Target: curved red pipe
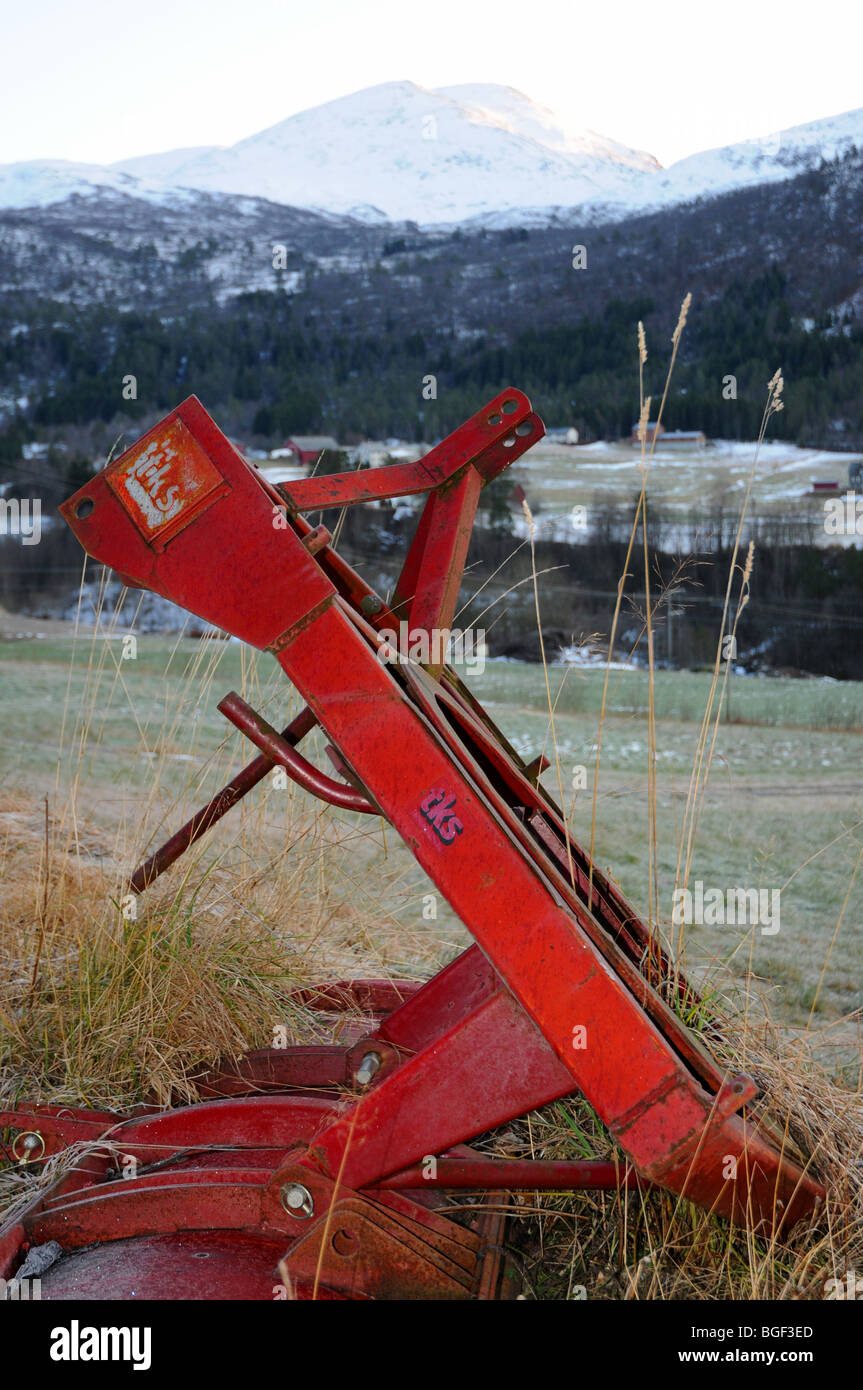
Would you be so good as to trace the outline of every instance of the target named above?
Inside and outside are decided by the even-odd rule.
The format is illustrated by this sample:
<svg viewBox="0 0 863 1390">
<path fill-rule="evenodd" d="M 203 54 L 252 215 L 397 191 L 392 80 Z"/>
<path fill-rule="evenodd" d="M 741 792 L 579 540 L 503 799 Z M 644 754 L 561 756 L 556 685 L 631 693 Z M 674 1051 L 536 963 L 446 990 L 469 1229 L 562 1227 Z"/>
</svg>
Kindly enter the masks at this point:
<svg viewBox="0 0 863 1390">
<path fill-rule="evenodd" d="M 219 702 L 218 710 L 239 729 L 274 763 L 283 767 L 296 783 L 315 796 L 331 804 L 350 810 L 370 814 L 381 815 L 380 810 L 361 793 L 336 781 L 317 769 L 283 739 L 276 729 L 236 693 L 232 691 Z"/>
</svg>

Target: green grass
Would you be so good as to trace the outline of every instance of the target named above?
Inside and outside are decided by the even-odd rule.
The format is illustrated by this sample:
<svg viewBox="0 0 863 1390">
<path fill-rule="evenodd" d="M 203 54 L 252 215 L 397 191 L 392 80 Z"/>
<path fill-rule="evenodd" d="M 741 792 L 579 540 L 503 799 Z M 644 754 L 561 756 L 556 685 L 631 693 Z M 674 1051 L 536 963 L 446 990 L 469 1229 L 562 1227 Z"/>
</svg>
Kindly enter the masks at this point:
<svg viewBox="0 0 863 1390">
<path fill-rule="evenodd" d="M 733 677 L 733 712 L 746 723 L 721 723 L 690 876 L 709 886 L 781 889 L 781 926 L 776 936 L 729 926 L 691 926 L 687 932 L 686 965 L 700 974 L 719 964 L 722 988 L 733 991 L 754 970 L 779 1016 L 794 1026 L 807 1021 L 829 945 L 863 839 L 863 791 L 859 771 L 863 763 L 863 687 L 811 681 Z M 542 752 L 553 761 L 543 783 L 558 798 L 557 752 L 573 835 L 589 844 L 602 671 L 551 671 L 552 697 L 556 696 L 555 739 L 551 738 L 540 669 L 513 663 L 491 663 L 472 688 L 526 761 Z M 646 672 L 612 672 L 600 768 L 595 853 L 597 861 L 644 914 L 647 910 L 648 836 L 647 791 Z M 659 672 L 656 679 L 658 796 L 659 917 L 668 923 L 673 903 L 679 837 L 710 676 L 704 673 Z M 815 1007 L 818 1018 L 835 1020 L 863 1006 L 863 942 L 860 929 L 863 887 L 858 879 Z M 573 794 L 573 773 L 583 767 L 587 786 Z"/>
<path fill-rule="evenodd" d="M 27 982 L 42 902 L 43 794 L 54 818 L 48 939 L 42 967 L 50 988 L 38 991 L 24 1049 L 13 1039 L 5 1057 L 12 1087 L 54 1099 L 122 1104 L 170 1081 L 216 1051 L 268 1045 L 291 982 L 372 974 L 427 976 L 469 942 L 467 934 L 396 836 L 373 818 L 351 816 L 264 782 L 144 899 L 145 919 L 130 928 L 113 909 L 124 874 L 252 757 L 248 744 L 216 711 L 220 695 L 234 687 L 279 725 L 295 714 L 299 701 L 273 661 L 236 644 L 139 638 L 135 660 L 121 661 L 121 644 L 81 634 L 78 641 L 51 638 L 0 645 L 0 699 L 6 735 L 0 747 L 0 845 L 9 865 L 3 900 L 10 927 L 0 937 L 13 998 Z M 793 1051 L 813 1009 L 817 1043 L 808 1050 L 831 1076 L 856 1085 L 860 1042 L 850 1012 L 862 1008 L 861 875 L 821 985 L 821 973 L 863 839 L 863 686 L 808 681 L 733 679 L 733 722 L 721 726 L 691 873 L 709 885 L 782 887 L 781 931 L 771 938 L 749 929 L 689 928 L 685 964 L 718 1004 L 747 1001 L 758 1022 L 757 978 L 782 1029 L 772 1039 Z M 803 1273 L 818 1298 L 827 1274 L 857 1262 L 854 1218 L 835 1208 L 829 1237 L 765 1254 L 716 1220 L 658 1194 L 623 1213 L 620 1196 L 527 1196 L 517 1210 L 536 1223 L 536 1240 L 524 1241 L 528 1282 L 535 1297 L 564 1298 L 583 1283 L 591 1298 L 658 1297 L 781 1296 Z M 557 713 L 551 738 L 542 668 L 514 663 L 491 663 L 468 683 L 525 758 L 558 755 L 575 836 L 588 843 L 602 671 L 551 670 Z M 596 857 L 643 914 L 647 910 L 647 675 L 624 670 L 612 674 L 598 793 Z M 709 675 L 662 672 L 656 676 L 660 916 L 669 916 L 677 846 Z M 611 1143 L 583 1100 L 572 1097 L 509 1127 L 507 1143 L 551 1158 L 609 1154 Z M 834 1090 L 824 1102 L 835 1161 L 846 1174 L 860 1154 Z M 778 1061 L 770 1094 L 781 1116 L 801 1064 L 797 1053 Z M 576 766 L 585 767 L 588 785 L 573 798 L 570 779 Z M 324 768 L 323 734 L 303 747 Z M 551 795 L 558 795 L 555 763 L 544 776 Z M 427 894 L 434 893 L 438 917 L 426 921 Z"/>
<path fill-rule="evenodd" d="M 773 727 L 782 726 L 797 729 L 845 729 L 863 732 L 863 683 L 807 679 L 730 677 L 732 721 Z M 541 670 L 526 663 L 489 661 L 482 675 L 474 678 L 475 692 L 484 703 L 493 701 L 540 710 L 544 701 Z M 657 671 L 655 677 L 656 719 L 687 723 L 700 722 L 712 677 L 710 672 Z M 604 670 L 555 667 L 550 670 L 553 697 L 560 713 L 599 713 L 604 675 Z M 646 717 L 648 705 L 648 671 L 636 668 L 613 671 L 610 678 L 610 708 L 616 715 Z"/>
<path fill-rule="evenodd" d="M 687 938 L 687 965 L 699 972 L 724 963 L 723 986 L 732 989 L 754 968 L 782 1018 L 805 1024 L 862 837 L 863 685 L 804 680 L 732 677 L 732 721 L 720 727 L 691 876 L 707 885 L 782 888 L 781 931 L 775 936 L 726 927 L 691 927 Z M 60 759 L 61 783 L 77 772 L 95 820 L 132 822 L 159 769 L 160 807 L 148 823 L 156 842 L 206 799 L 250 756 L 250 749 L 215 710 L 220 695 L 235 687 L 280 726 L 297 710 L 297 699 L 271 659 L 234 644 L 139 637 L 135 660 L 121 661 L 119 644 L 81 635 L 75 647 L 68 639 L 19 641 L 0 648 L 2 703 L 7 733 L 0 757 L 5 788 L 50 793 Z M 613 671 L 602 750 L 595 849 L 598 861 L 643 913 L 647 907 L 647 674 L 640 671 Z M 660 671 L 656 677 L 660 918 L 670 919 L 680 829 L 710 674 Z M 557 749 L 574 835 L 588 843 L 602 670 L 551 670 Z M 435 925 L 423 923 L 423 896 L 431 887 L 397 838 L 365 835 L 356 852 L 352 883 L 342 889 L 374 903 L 374 877 L 383 862 L 400 877 L 401 891 L 383 904 L 407 932 L 433 931 L 445 956 L 462 946 L 467 936 L 441 898 Z M 554 756 L 540 666 L 492 661 L 469 683 L 523 757 Z M 833 1020 L 863 1005 L 860 928 L 861 893 L 857 884 L 815 1009 L 819 1018 Z M 573 799 L 572 776 L 583 766 L 588 784 Z M 311 756 L 325 766 L 320 735 L 310 741 Z M 544 776 L 550 792 L 558 797 L 555 765 Z M 69 689 L 62 759 L 58 740 Z M 256 804 L 271 793 L 262 787 L 249 800 Z"/>
</svg>

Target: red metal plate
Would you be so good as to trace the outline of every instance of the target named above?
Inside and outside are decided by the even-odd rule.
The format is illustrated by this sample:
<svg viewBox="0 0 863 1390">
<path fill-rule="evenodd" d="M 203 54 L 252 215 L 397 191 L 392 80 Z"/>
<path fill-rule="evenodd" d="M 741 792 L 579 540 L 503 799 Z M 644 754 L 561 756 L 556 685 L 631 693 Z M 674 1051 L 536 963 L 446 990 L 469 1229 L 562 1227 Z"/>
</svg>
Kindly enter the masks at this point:
<svg viewBox="0 0 863 1390">
<path fill-rule="evenodd" d="M 277 1267 L 286 1243 L 238 1232 L 193 1232 L 136 1239 L 123 1239 L 67 1253 L 41 1277 L 41 1298 L 46 1301 L 75 1300 L 135 1301 L 144 1300 L 241 1300 L 270 1301 L 280 1298 L 284 1286 Z"/>
<path fill-rule="evenodd" d="M 167 425 L 147 435 L 138 448 L 128 451 L 104 472 L 106 480 L 144 538 L 158 549 L 197 517 L 207 504 L 228 491 L 226 482 L 181 419 L 175 416 Z"/>
</svg>

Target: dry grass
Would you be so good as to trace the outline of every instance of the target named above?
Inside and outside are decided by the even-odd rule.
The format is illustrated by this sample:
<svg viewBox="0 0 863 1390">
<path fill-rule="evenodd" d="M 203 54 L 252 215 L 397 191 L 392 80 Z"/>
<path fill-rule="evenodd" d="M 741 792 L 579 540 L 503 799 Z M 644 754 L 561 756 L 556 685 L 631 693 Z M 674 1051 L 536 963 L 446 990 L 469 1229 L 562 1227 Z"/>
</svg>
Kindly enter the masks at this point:
<svg viewBox="0 0 863 1390">
<path fill-rule="evenodd" d="M 535 1194 L 537 1292 L 568 1298 L 590 1278 L 593 1293 L 620 1298 L 707 1298 L 766 1299 L 824 1297 L 825 1282 L 863 1263 L 863 1048 L 859 1047 L 856 1076 L 841 1079 L 825 1070 L 817 1055 L 821 1042 L 811 1031 L 818 995 L 847 909 L 863 855 L 862 849 L 829 944 L 805 1032 L 791 1037 L 775 1023 L 751 967 L 742 992 L 743 1012 L 733 1017 L 712 1003 L 711 1013 L 723 1021 L 722 1061 L 754 1075 L 763 1090 L 755 1110 L 782 1140 L 783 1150 L 821 1180 L 829 1194 L 818 1224 L 769 1241 L 735 1229 L 690 1204 L 667 1194 L 585 1195 L 569 1200 Z M 650 931 L 662 934 L 682 971 L 686 944 L 682 925 L 676 941 L 669 941 L 659 918 L 656 771 L 657 759 L 652 618 L 661 596 L 651 594 L 646 485 L 656 434 L 646 448 L 651 399 L 643 390 L 647 348 L 643 327 L 639 323 L 637 342 L 640 404 L 639 427 L 641 485 L 612 617 L 599 717 L 590 830 L 590 854 L 593 861 L 602 740 L 616 632 L 639 524 L 643 539 L 644 619 L 648 666 L 647 740 L 648 920 Z M 778 370 L 771 379 L 732 552 L 712 680 L 698 740 L 678 847 L 677 883 L 687 884 L 727 686 L 730 661 L 725 657 L 724 638 L 735 638 L 740 615 L 748 600 L 753 567 L 752 545 L 742 568 L 737 565 L 742 532 L 768 422 L 782 407 L 783 378 Z M 528 1120 L 520 1143 L 527 1153 L 549 1157 L 611 1153 L 610 1142 L 584 1102 L 559 1102 Z M 555 714 L 542 635 L 536 568 L 532 563 L 535 607 L 561 804 L 564 800 L 554 725 Z M 661 421 L 692 296 L 686 295 L 679 314 L 657 416 Z M 533 559 L 534 530 L 529 507 L 524 502 Z M 739 594 L 731 617 L 732 591 L 739 572 Z M 549 1219 L 565 1230 L 546 1233 Z"/>
<path fill-rule="evenodd" d="M 301 798 L 267 791 L 193 854 L 188 869 L 177 868 L 141 900 L 137 921 L 123 918 L 122 879 L 148 839 L 147 826 L 183 819 L 191 792 L 172 808 L 147 800 L 145 826 L 137 830 L 126 806 L 111 825 L 78 810 L 95 803 L 100 792 L 80 778 L 66 801 L 49 800 L 47 855 L 44 802 L 25 794 L 7 795 L 0 806 L 0 850 L 4 879 L 0 910 L 0 1027 L 3 1096 L 121 1108 L 147 1096 L 165 1102 L 194 1066 L 270 1043 L 277 1022 L 297 1041 L 317 1036 L 316 1019 L 286 1000 L 292 987 L 317 979 L 366 974 L 428 974 L 459 945 L 423 924 L 413 931 L 379 905 L 418 889 L 394 862 L 357 858 L 369 835 L 352 820 L 319 814 Z M 772 1123 L 812 1165 L 831 1194 L 820 1226 L 773 1247 L 664 1194 L 529 1196 L 513 1208 L 528 1288 L 540 1297 L 563 1299 L 584 1287 L 591 1298 L 821 1297 L 825 1279 L 863 1265 L 861 1158 L 863 1117 L 858 1074 L 841 1085 L 818 1058 L 821 1031 L 800 1034 L 767 1022 L 769 1002 L 757 1014 L 730 1020 L 727 1060 L 744 1066 L 762 1082 Z M 611 1142 L 585 1103 L 573 1100 L 549 1107 L 493 1138 L 495 1150 L 565 1157 L 610 1154 Z M 33 1181 L 12 1168 L 0 1181 L 0 1202 L 7 1208 L 32 1190 Z M 351 877 L 350 895 L 338 887 L 345 872 Z"/>
<path fill-rule="evenodd" d="M 276 791 L 267 784 L 129 912 L 123 880 L 144 852 L 209 796 L 243 757 L 237 737 L 209 730 L 199 711 L 212 706 L 220 644 L 203 641 L 155 715 L 143 708 L 112 642 L 94 635 L 83 690 L 63 702 L 57 770 L 45 799 L 13 790 L 0 803 L 0 1100 L 30 1099 L 122 1108 L 147 1096 L 165 1104 L 195 1066 L 270 1043 L 278 1024 L 296 1041 L 317 1037 L 320 1024 L 287 998 L 294 987 L 323 978 L 392 974 L 424 978 L 465 943 L 414 914 L 413 926 L 386 904 L 417 897 L 427 885 L 396 855 L 390 860 L 384 827 L 323 811 L 294 790 Z M 821 1298 L 826 1280 L 863 1267 L 863 1049 L 843 1073 L 825 1060 L 824 1029 L 789 1030 L 772 1016 L 751 970 L 736 1012 L 728 1015 L 724 1060 L 754 1074 L 764 1088 L 760 1111 L 824 1183 L 830 1195 L 818 1225 L 775 1243 L 757 1238 L 664 1193 L 528 1195 L 514 1206 L 527 1285 L 539 1297 L 658 1298 Z M 613 1145 L 585 1102 L 572 1098 L 521 1120 L 489 1141 L 497 1151 L 557 1157 L 608 1155 Z M 90 765 L 92 749 L 114 748 L 117 735 L 107 713 L 117 700 L 127 711 L 121 757 L 146 756 L 145 777 L 109 787 Z M 698 747 L 699 767 L 680 844 L 686 874 L 714 743 L 718 668 Z M 650 925 L 661 931 L 656 894 L 655 704 L 652 662 L 648 705 Z M 252 661 L 243 667 L 242 694 L 265 710 L 276 692 Z M 15 1205 L 34 1180 L 8 1169 L 0 1182 L 0 1205 Z M 547 668 L 546 691 L 559 790 L 564 800 Z M 644 567 L 646 630 L 653 607 L 645 538 Z M 852 883 L 833 937 L 848 925 Z M 629 548 L 647 508 L 643 486 Z M 623 575 L 613 618 L 609 662 L 625 581 Z M 600 743 L 608 693 L 607 672 L 600 716 Z M 713 983 L 713 997 L 721 1008 L 722 975 Z M 537 616 L 540 602 L 535 569 L 532 578 Z M 650 457 L 642 451 L 642 482 Z"/>
<path fill-rule="evenodd" d="M 164 696 L 154 711 L 134 695 L 134 663 L 123 664 L 104 634 L 90 635 L 84 689 L 63 704 L 56 774 L 42 801 L 23 790 L 2 793 L 0 805 L 0 1100 L 29 1099 L 120 1108 L 145 1097 L 163 1103 L 184 1090 L 185 1077 L 195 1066 L 271 1044 L 278 1025 L 296 1042 L 320 1035 L 319 1023 L 287 998 L 297 986 L 335 977 L 405 972 L 407 962 L 430 973 L 441 956 L 441 939 L 409 931 L 383 906 L 413 891 L 401 867 L 388 865 L 380 822 L 328 813 L 289 784 L 276 790 L 269 780 L 139 899 L 128 894 L 125 881 L 140 859 L 227 780 L 249 753 L 234 732 L 213 735 L 196 716 L 203 702 L 215 704 L 213 684 L 222 644 L 201 640 L 180 679 L 164 682 Z M 130 746 L 113 753 L 117 766 L 109 780 L 90 764 L 90 753 L 116 738 L 110 712 L 119 704 Z M 264 708 L 273 694 L 255 663 L 244 670 L 243 691 Z M 143 757 L 143 780 L 130 774 Z"/>
<path fill-rule="evenodd" d="M 104 831 L 76 817 L 76 841 L 51 845 L 47 877 L 40 809 L 21 805 L 0 811 L 5 867 L 0 927 L 3 1095 L 119 1107 L 147 1096 L 164 1103 L 194 1065 L 270 1043 L 275 1023 L 285 1023 L 295 1040 L 307 1040 L 317 1031 L 310 1016 L 287 1002 L 288 991 L 309 980 L 315 965 L 332 968 L 353 924 L 320 897 L 286 855 L 265 879 L 226 856 L 202 878 L 195 874 L 139 900 L 135 921 L 123 915 L 130 910 L 120 888 L 121 859 L 106 842 Z"/>
<path fill-rule="evenodd" d="M 787 1153 L 805 1160 L 828 1191 L 824 1208 L 814 1224 L 801 1223 L 789 1235 L 774 1239 L 756 1237 L 666 1193 L 579 1194 L 570 1198 L 537 1193 L 514 1208 L 532 1225 L 533 1239 L 525 1274 L 536 1296 L 629 1299 L 823 1299 L 827 1279 L 840 1278 L 863 1265 L 863 1101 L 858 1083 L 852 1090 L 838 1084 L 799 1040 L 789 1041 L 783 1030 L 768 1023 L 756 1028 L 729 1023 L 727 1057 L 745 1065 L 764 1088 L 758 1111 L 784 1139 Z M 519 1136 L 522 1151 L 548 1157 L 613 1156 L 612 1144 L 584 1101 L 557 1102 L 532 1117 Z"/>
</svg>

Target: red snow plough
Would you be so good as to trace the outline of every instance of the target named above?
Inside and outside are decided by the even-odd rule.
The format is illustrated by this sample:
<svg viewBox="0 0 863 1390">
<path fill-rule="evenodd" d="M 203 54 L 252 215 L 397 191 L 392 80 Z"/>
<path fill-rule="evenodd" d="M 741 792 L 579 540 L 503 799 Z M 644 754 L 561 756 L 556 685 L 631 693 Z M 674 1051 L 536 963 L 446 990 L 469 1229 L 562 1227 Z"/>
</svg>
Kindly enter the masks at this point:
<svg viewBox="0 0 863 1390">
<path fill-rule="evenodd" d="M 681 1020 L 679 1004 L 697 998 L 650 929 L 568 833 L 563 813 L 541 786 L 544 759 L 525 764 L 439 652 L 423 664 L 408 655 L 404 638 L 449 632 L 480 491 L 545 433 L 527 398 L 510 388 L 418 461 L 271 485 L 240 455 L 193 396 L 65 502 L 61 511 L 86 551 L 132 586 L 148 588 L 276 659 L 306 705 L 281 732 L 232 692 L 218 708 L 255 745 L 255 760 L 133 875 L 130 889 L 139 894 L 275 766 L 324 802 L 389 821 L 465 925 L 476 943 L 429 981 L 353 980 L 304 991 L 299 1002 L 340 1024 L 337 1044 L 263 1049 L 196 1075 L 197 1103 L 169 1109 L 142 1106 L 130 1115 L 34 1105 L 0 1112 L 17 1157 L 37 1164 L 80 1140 L 92 1140 L 73 1165 L 0 1232 L 0 1276 L 10 1278 L 40 1264 L 42 1298 L 272 1299 L 282 1286 L 288 1298 L 466 1299 L 503 1297 L 514 1287 L 502 1229 L 507 1192 L 657 1186 L 764 1234 L 787 1229 L 813 1211 L 822 1191 L 751 1114 L 755 1082 L 722 1066 Z M 329 531 L 303 517 L 367 501 L 428 493 L 395 592 L 385 601 L 338 554 Z M 574 1093 L 586 1098 L 617 1144 L 617 1161 L 492 1158 L 471 1142 L 535 1108 Z M 325 734 L 336 775 L 319 770 L 298 749 L 316 726 Z"/>
</svg>

